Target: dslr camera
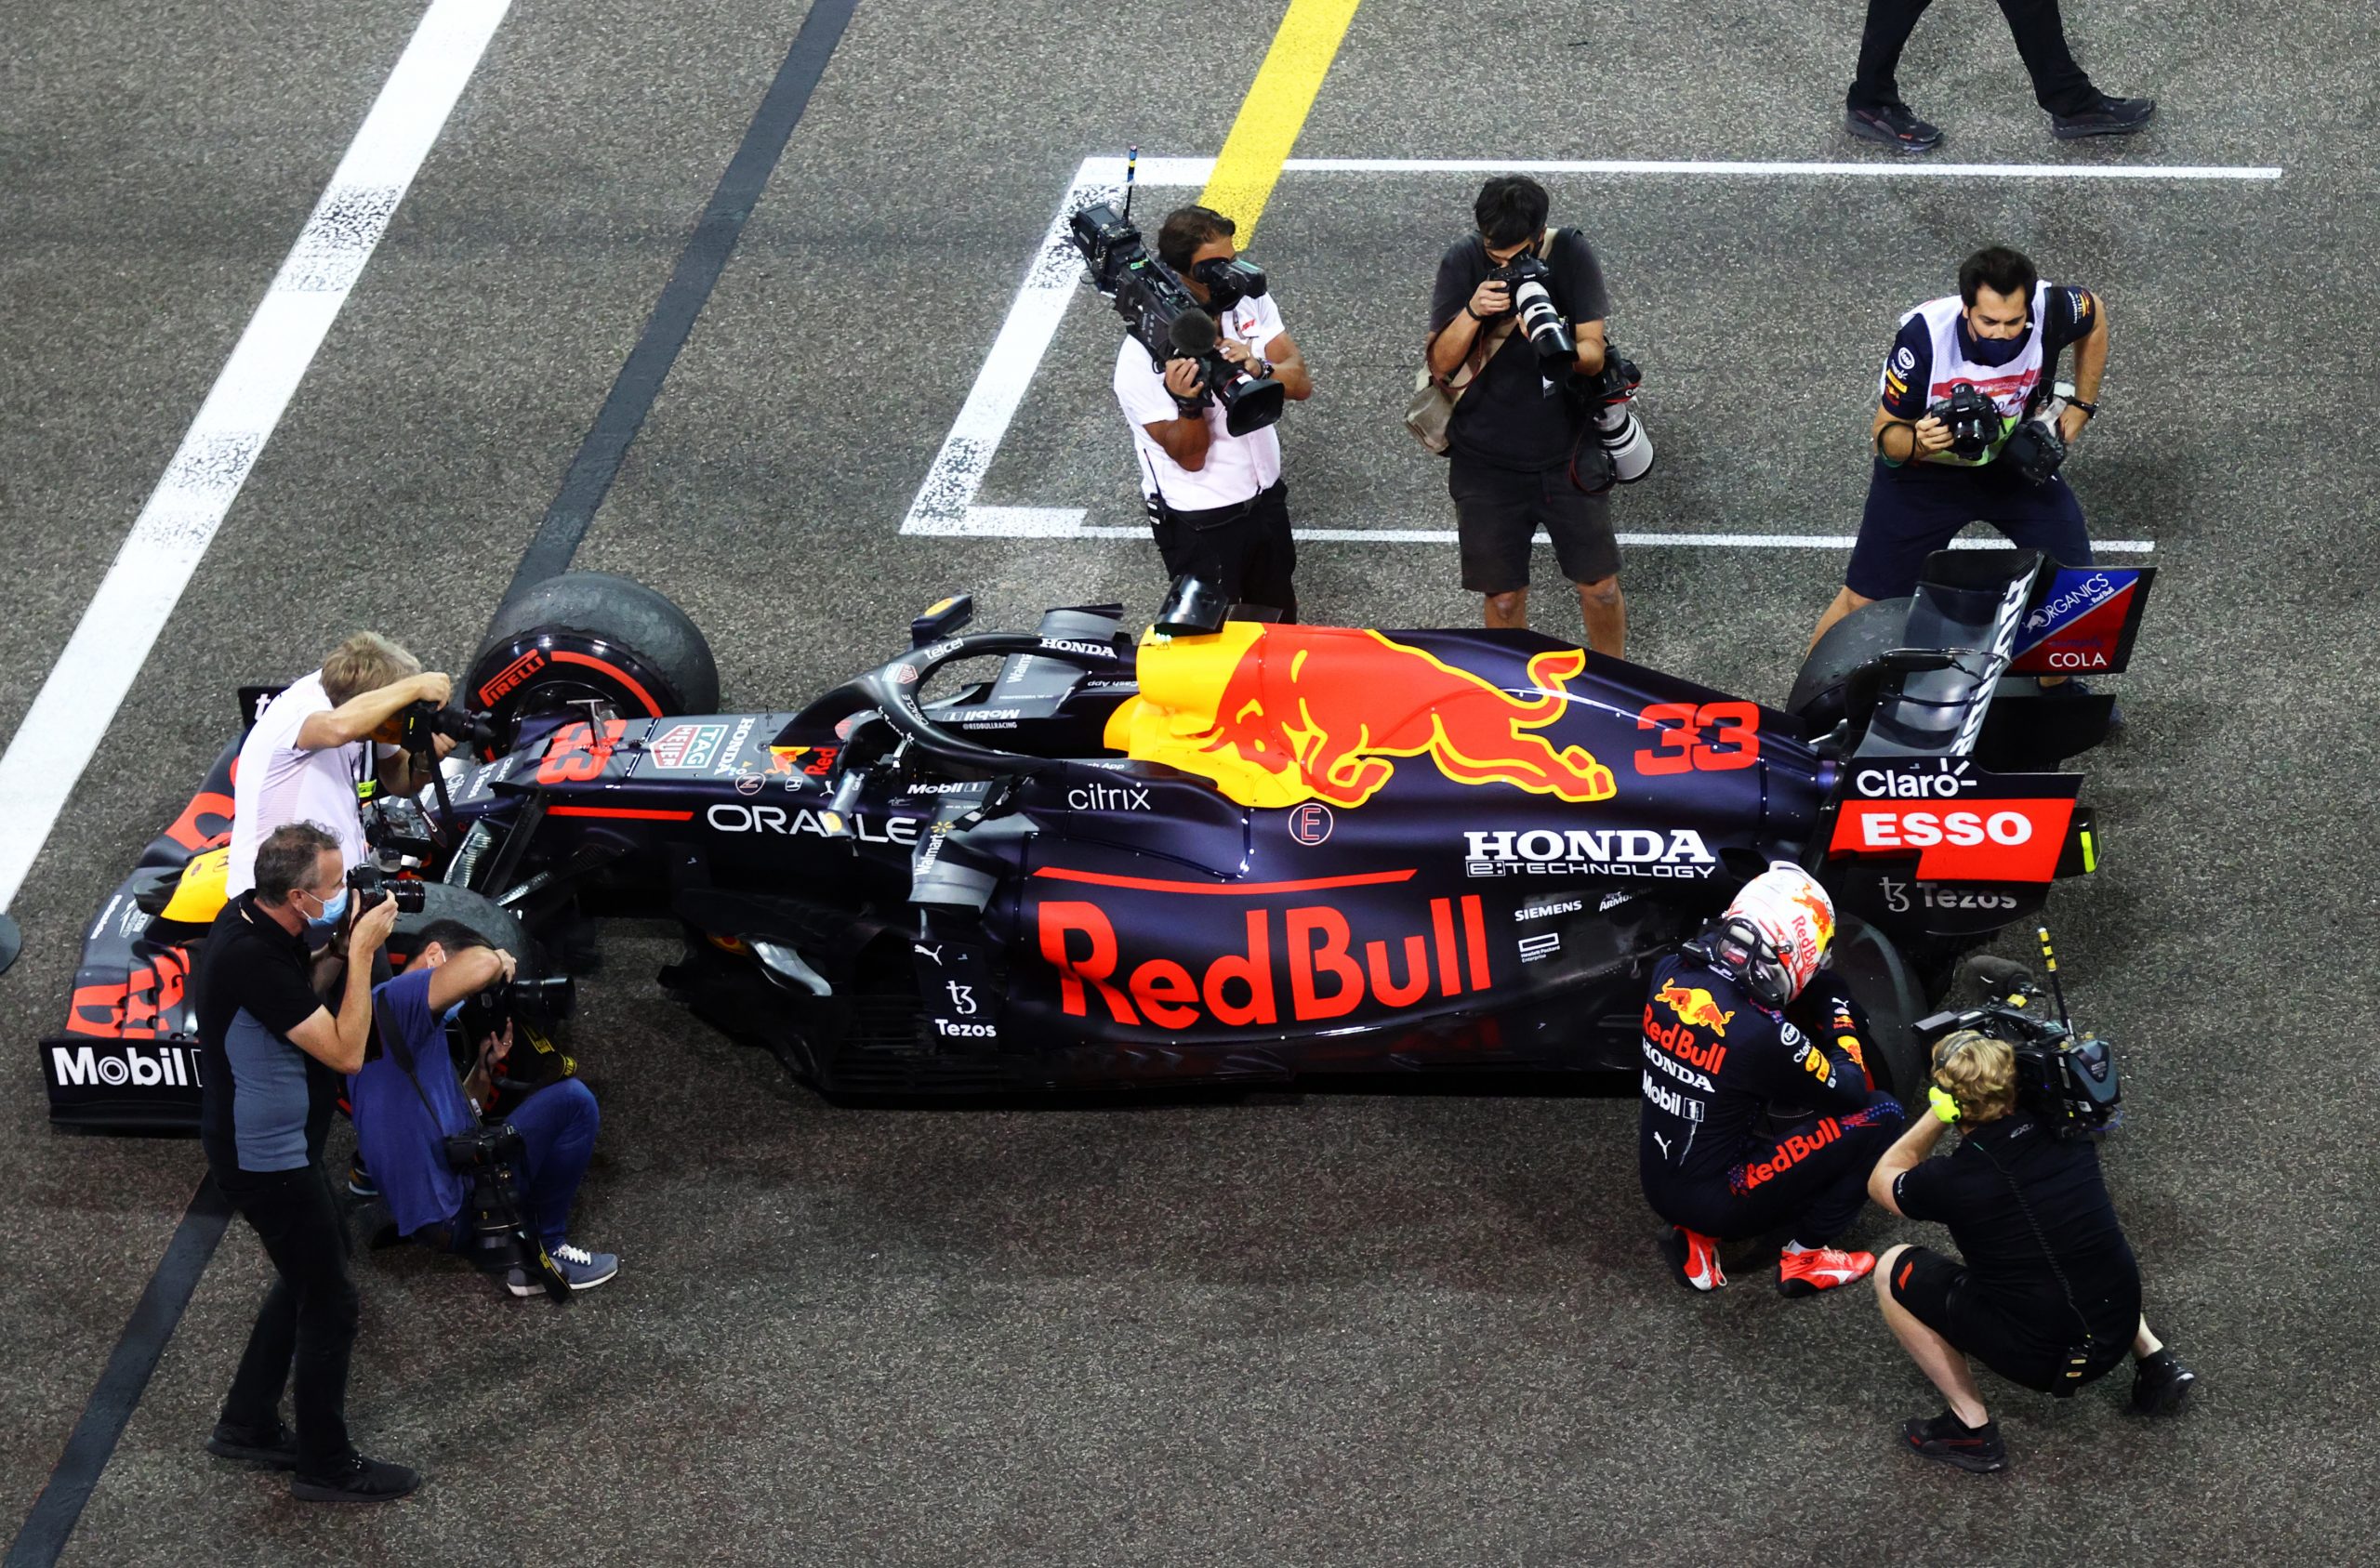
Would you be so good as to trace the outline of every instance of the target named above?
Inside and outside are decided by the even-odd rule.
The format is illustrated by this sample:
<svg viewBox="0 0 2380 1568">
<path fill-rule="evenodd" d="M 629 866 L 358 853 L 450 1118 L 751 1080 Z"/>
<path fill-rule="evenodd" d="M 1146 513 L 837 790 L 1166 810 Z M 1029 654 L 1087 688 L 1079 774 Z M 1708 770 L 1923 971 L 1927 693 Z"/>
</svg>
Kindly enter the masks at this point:
<svg viewBox="0 0 2380 1568">
<path fill-rule="evenodd" d="M 1227 432 L 1241 437 L 1277 422 L 1285 406 L 1285 390 L 1276 379 L 1251 377 L 1217 350 L 1220 336 L 1215 321 L 1166 266 L 1145 249 L 1142 235 L 1130 223 L 1126 214 L 1104 203 L 1079 210 L 1069 219 L 1068 239 L 1086 262 L 1091 283 L 1108 299 L 1159 373 L 1174 359 L 1192 359 L 1198 362 L 1205 386 L 1200 401 L 1223 406 Z M 1246 297 L 1262 297 L 1270 286 L 1263 271 L 1245 261 L 1210 258 L 1193 270 L 1222 310 Z"/>
<path fill-rule="evenodd" d="M 2071 1021 L 2021 965 L 2001 959 L 1977 958 L 1969 966 L 1983 986 L 1987 998 L 1979 1007 L 1921 1018 L 1912 1028 L 1929 1057 L 1942 1036 L 1971 1029 L 2010 1044 L 2016 1057 L 2018 1103 L 2061 1139 L 2098 1139 L 2122 1124 L 2120 1080 L 2109 1043 L 2091 1033 L 2077 1034 Z"/>
<path fill-rule="evenodd" d="M 1576 357 L 1575 336 L 1546 286 L 1552 273 L 1546 262 L 1526 249 L 1507 264 L 1488 273 L 1488 280 L 1508 284 L 1518 328 L 1537 353 L 1549 396 L 1569 369 Z"/>
<path fill-rule="evenodd" d="M 351 906 L 359 910 L 376 904 L 384 894 L 393 898 L 399 914 L 411 915 L 422 913 L 426 905 L 426 888 L 419 879 L 409 876 L 389 876 L 377 865 L 366 864 L 352 868 L 347 873 L 346 883 L 352 895 Z"/>
<path fill-rule="evenodd" d="M 1949 397 L 1935 402 L 1927 409 L 1928 415 L 1943 422 L 1951 436 L 1950 454 L 1970 463 L 1983 458 L 2003 429 L 2004 420 L 1993 400 L 1966 380 L 1954 383 Z"/>
</svg>

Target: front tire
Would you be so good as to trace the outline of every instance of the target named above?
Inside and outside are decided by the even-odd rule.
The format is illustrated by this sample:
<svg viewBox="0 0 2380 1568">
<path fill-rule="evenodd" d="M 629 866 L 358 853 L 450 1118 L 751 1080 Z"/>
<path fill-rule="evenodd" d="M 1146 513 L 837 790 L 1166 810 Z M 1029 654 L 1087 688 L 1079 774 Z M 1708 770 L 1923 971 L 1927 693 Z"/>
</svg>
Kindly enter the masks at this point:
<svg viewBox="0 0 2380 1568">
<path fill-rule="evenodd" d="M 540 582 L 503 606 L 469 673 L 463 701 L 494 713 L 499 731 L 534 713 L 586 713 L 586 703 L 599 703 L 613 716 L 632 718 L 715 712 L 720 700 L 716 662 L 702 634 L 681 609 L 661 593 L 630 578 L 602 573 L 572 573 Z"/>
</svg>

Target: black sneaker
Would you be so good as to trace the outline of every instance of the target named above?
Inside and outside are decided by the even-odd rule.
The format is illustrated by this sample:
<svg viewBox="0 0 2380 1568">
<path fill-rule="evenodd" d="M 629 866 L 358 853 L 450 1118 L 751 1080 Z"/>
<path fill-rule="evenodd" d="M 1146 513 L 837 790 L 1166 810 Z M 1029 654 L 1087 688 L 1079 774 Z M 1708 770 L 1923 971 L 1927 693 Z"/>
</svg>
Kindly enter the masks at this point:
<svg viewBox="0 0 2380 1568">
<path fill-rule="evenodd" d="M 1906 1444 L 1919 1456 L 1945 1463 L 1973 1473 L 1989 1473 L 2006 1468 L 2006 1450 L 1994 1423 L 1988 1421 L 1980 1428 L 1968 1428 L 1948 1410 L 1931 1420 L 1912 1418 L 1903 1425 Z"/>
<path fill-rule="evenodd" d="M 1893 147 L 1903 153 L 1919 154 L 1932 152 L 1940 145 L 1944 135 L 1937 127 L 1916 117 L 1904 104 L 1894 102 L 1872 109 L 1846 108 L 1844 127 L 1856 137 Z"/>
<path fill-rule="evenodd" d="M 380 1192 L 376 1181 L 359 1153 L 351 1159 L 347 1186 L 351 1195 L 366 1199 L 380 1196 Z"/>
<path fill-rule="evenodd" d="M 298 1453 L 295 1433 L 277 1418 L 269 1428 L 252 1428 L 219 1420 L 205 1445 L 208 1452 L 221 1457 L 263 1465 L 277 1469 L 288 1470 L 297 1468 Z"/>
<path fill-rule="evenodd" d="M 389 1501 L 407 1496 L 420 1485 L 422 1478 L 418 1472 L 407 1467 L 350 1456 L 346 1468 L 327 1476 L 293 1475 L 290 1493 L 294 1499 L 309 1501 L 360 1503 Z"/>
<path fill-rule="evenodd" d="M 2058 139 L 2075 139 L 2096 136 L 2128 136 L 2141 131 L 2155 113 L 2155 99 L 2103 97 L 2097 107 L 2076 114 L 2053 114 L 2053 136 Z"/>
<path fill-rule="evenodd" d="M 2147 1416 L 2171 1416 L 2181 1412 L 2197 1375 L 2177 1361 L 2170 1350 L 2163 1350 L 2137 1364 L 2131 1399 L 2132 1412 Z"/>
</svg>

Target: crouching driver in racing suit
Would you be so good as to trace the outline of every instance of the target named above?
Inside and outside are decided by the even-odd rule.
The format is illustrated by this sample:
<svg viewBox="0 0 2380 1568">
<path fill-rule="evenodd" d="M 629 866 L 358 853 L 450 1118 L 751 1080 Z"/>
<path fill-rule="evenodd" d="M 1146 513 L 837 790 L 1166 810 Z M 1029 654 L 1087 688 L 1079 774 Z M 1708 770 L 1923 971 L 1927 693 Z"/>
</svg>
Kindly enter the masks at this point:
<svg viewBox="0 0 2380 1568">
<path fill-rule="evenodd" d="M 1717 1242 L 1784 1228 L 1790 1236 L 1778 1261 L 1778 1290 L 1792 1298 L 1858 1281 L 1874 1268 L 1874 1257 L 1827 1245 L 1848 1226 L 1865 1202 L 1867 1175 L 1900 1132 L 1905 1117 L 1897 1100 L 1874 1087 L 1865 1063 L 1862 1018 L 1839 981 L 1820 968 L 1835 925 L 1830 895 L 1801 867 L 1781 861 L 1745 885 L 1713 929 L 1656 967 L 1644 1019 L 1640 1174 L 1646 1201 L 1673 1228 L 1663 1248 L 1684 1285 L 1706 1292 L 1725 1285 Z M 1785 1016 L 1792 1009 L 1818 1031 L 1815 1038 Z"/>
</svg>

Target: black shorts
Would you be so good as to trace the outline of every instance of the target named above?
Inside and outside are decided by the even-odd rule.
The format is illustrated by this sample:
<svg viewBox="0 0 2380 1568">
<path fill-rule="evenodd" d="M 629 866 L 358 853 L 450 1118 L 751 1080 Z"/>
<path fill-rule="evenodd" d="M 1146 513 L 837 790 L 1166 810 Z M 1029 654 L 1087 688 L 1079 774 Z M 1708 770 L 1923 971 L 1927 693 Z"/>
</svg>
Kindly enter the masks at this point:
<svg viewBox="0 0 2380 1568">
<path fill-rule="evenodd" d="M 1969 1287 L 1970 1272 L 1964 1263 L 1923 1246 L 1911 1246 L 1894 1261 L 1889 1283 L 1893 1299 L 1960 1351 L 2011 1382 L 2034 1390 L 2062 1396 L 2110 1371 L 2129 1351 L 2133 1326 L 2127 1325 L 2119 1337 L 2103 1330 L 2086 1376 L 2080 1383 L 2068 1381 L 2061 1350 L 2042 1347 L 2036 1335 L 2024 1332 L 2017 1321 L 1996 1306 L 1977 1298 Z"/>
<path fill-rule="evenodd" d="M 1275 611 L 1279 623 L 1295 623 L 1299 615 L 1293 578 L 1297 552 L 1287 508 L 1285 481 L 1277 481 L 1244 504 L 1197 510 L 1174 510 L 1153 499 L 1149 507 L 1153 535 L 1170 580 L 1190 573 L 1221 590 L 1232 604 L 1252 604 Z"/>
<path fill-rule="evenodd" d="M 1456 455 L 1449 458 L 1449 492 L 1456 505 L 1462 587 L 1474 593 L 1500 594 L 1526 588 L 1529 582 L 1529 559 L 1534 534 L 1541 525 L 1553 543 L 1563 575 L 1575 584 L 1595 583 L 1618 574 L 1619 549 L 1608 517 L 1608 494 L 1587 494 L 1572 484 L 1566 466 L 1535 472 L 1495 468 Z"/>
<path fill-rule="evenodd" d="M 2061 474 L 2037 486 L 1999 463 L 1974 469 L 1917 462 L 1898 468 L 1875 462 L 1859 530 L 1844 582 L 1852 592 L 1871 600 L 1912 594 L 1926 556 L 1945 547 L 1966 524 L 1981 521 L 1994 527 L 2020 548 L 2038 548 L 2064 566 L 2093 565 L 2092 550 L 2079 501 Z"/>
</svg>

